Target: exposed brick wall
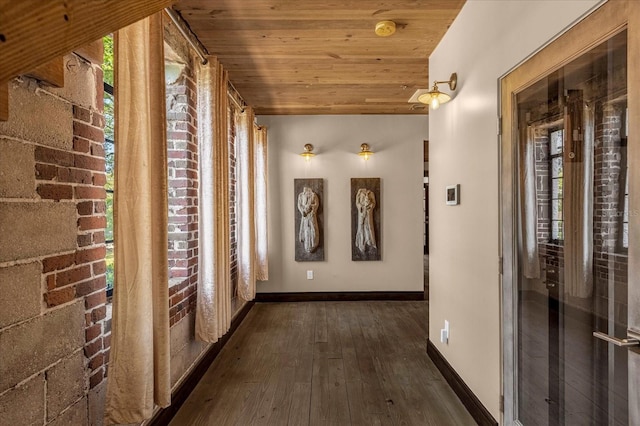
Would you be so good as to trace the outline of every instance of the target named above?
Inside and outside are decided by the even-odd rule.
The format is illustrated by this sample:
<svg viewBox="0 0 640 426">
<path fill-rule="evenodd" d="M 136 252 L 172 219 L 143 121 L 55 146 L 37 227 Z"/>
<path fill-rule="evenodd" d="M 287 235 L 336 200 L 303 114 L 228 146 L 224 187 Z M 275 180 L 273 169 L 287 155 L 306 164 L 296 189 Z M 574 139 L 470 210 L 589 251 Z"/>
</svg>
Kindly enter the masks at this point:
<svg viewBox="0 0 640 426">
<path fill-rule="evenodd" d="M 594 184 L 595 192 L 594 215 L 597 219 L 594 228 L 594 245 L 598 251 L 612 252 L 618 248 L 618 239 L 620 235 L 620 214 L 623 210 L 621 195 L 621 191 L 624 191 L 624 183 L 620 180 L 624 175 L 622 168 L 623 162 L 620 127 L 623 110 L 620 105 L 607 104 L 597 110 L 596 124 L 595 155 L 595 175 Z"/>
<path fill-rule="evenodd" d="M 619 243 L 621 236 L 621 217 L 624 210 L 623 197 L 625 188 L 624 181 L 624 168 L 626 168 L 622 143 L 622 119 L 627 103 L 619 104 L 604 103 L 596 109 L 595 145 L 594 210 L 594 281 L 596 298 L 595 309 L 601 323 L 601 329 L 607 330 L 606 320 L 609 307 L 609 290 L 613 289 L 614 319 L 620 335 L 625 335 L 627 318 L 628 262 L 628 256 Z"/>
<path fill-rule="evenodd" d="M 15 298 L 5 302 L 18 305 L 0 323 L 0 377 L 0 424 L 47 424 L 51 422 L 65 423 L 66 419 L 81 419 L 82 423 L 98 422 L 97 386 L 105 380 L 111 325 L 107 322 L 104 231 L 105 225 L 105 165 L 103 143 L 104 118 L 102 114 L 103 81 L 100 67 L 71 54 L 65 57 L 65 86 L 58 90 L 24 76 L 10 83 L 10 120 L 0 124 L 0 139 L 11 145 L 0 147 L 3 156 L 7 148 L 15 149 L 22 158 L 12 164 L 1 164 L 7 178 L 0 182 L 0 224 L 3 247 L 14 247 L 14 253 L 0 253 L 0 286 L 3 292 L 11 290 L 12 285 L 21 283 Z M 13 225 L 4 221 L 12 217 L 17 219 Z M 3 304 L 0 309 L 9 312 Z"/>
<path fill-rule="evenodd" d="M 169 213 L 169 254 L 170 304 L 170 321 L 171 327 L 195 309 L 198 272 L 197 268 L 198 254 L 198 160 L 196 84 L 190 67 L 186 67 L 181 77 L 175 83 L 166 85 L 168 165 Z"/>
</svg>

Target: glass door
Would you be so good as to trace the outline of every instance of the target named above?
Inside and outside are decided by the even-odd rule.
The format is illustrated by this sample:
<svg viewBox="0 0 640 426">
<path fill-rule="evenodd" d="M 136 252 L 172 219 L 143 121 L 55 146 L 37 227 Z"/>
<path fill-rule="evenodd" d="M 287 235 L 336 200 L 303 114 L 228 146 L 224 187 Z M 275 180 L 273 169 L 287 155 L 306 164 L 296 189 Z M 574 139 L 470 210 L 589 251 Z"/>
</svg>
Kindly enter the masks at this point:
<svg viewBox="0 0 640 426">
<path fill-rule="evenodd" d="M 516 95 L 518 129 L 519 177 L 518 272 L 518 411 L 520 421 L 526 425 L 628 425 L 628 372 L 626 348 L 614 346 L 594 337 L 593 332 L 598 331 L 614 336 L 626 336 L 627 327 L 629 214 L 627 174 L 628 117 L 627 96 L 627 31 L 622 31 Z"/>
<path fill-rule="evenodd" d="M 505 351 L 504 355 L 505 423 L 546 426 L 567 425 L 640 425 L 640 412 L 638 367 L 640 363 L 639 339 L 640 264 L 637 253 L 640 234 L 638 207 L 640 151 L 634 131 L 638 128 L 636 108 L 638 70 L 630 64 L 638 64 L 638 19 L 632 24 L 621 19 L 630 10 L 640 12 L 634 2 L 609 2 L 594 20 L 612 26 L 611 30 L 581 23 L 575 43 L 588 43 L 589 31 L 605 34 L 578 54 L 571 55 L 571 34 L 562 40 L 552 57 L 560 65 L 555 68 L 535 57 L 503 80 L 503 109 L 509 122 L 502 146 L 503 250 L 506 265 L 503 277 Z M 619 5 L 620 23 L 610 23 Z"/>
</svg>

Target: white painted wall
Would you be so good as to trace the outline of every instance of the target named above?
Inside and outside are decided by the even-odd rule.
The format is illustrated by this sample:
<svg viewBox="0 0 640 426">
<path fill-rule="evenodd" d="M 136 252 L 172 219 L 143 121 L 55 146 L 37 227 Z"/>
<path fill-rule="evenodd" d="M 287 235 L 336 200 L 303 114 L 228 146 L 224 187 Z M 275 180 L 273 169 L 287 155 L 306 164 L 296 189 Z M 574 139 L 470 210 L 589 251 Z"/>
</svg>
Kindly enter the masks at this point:
<svg viewBox="0 0 640 426">
<path fill-rule="evenodd" d="M 430 58 L 429 67 L 430 80 L 446 80 L 453 71 L 458 72 L 458 88 L 452 101 L 429 114 L 430 220 L 430 336 L 435 345 L 495 418 L 500 420 L 499 399 L 501 391 L 500 293 L 498 268 L 499 246 L 498 151 L 497 122 L 499 78 L 555 37 L 597 4 L 599 0 L 511 0 L 469 0 Z M 444 202 L 445 185 L 461 184 L 461 205 L 447 207 Z M 448 345 L 441 344 L 438 337 L 445 319 L 450 322 L 450 337 Z"/>
<path fill-rule="evenodd" d="M 268 126 L 268 156 L 269 178 L 268 208 L 269 214 L 269 281 L 258 282 L 257 292 L 401 291 L 423 291 L 423 142 L 428 137 L 428 120 L 426 116 L 335 115 L 331 116 L 262 116 L 258 118 L 259 124 Z M 382 261 L 351 262 L 350 181 L 351 177 L 381 177 Z M 324 178 L 325 262 L 295 262 L 294 257 L 294 240 L 297 236 L 294 224 L 294 178 Z M 369 143 L 375 154 L 366 164 L 357 154 L 362 142 Z M 305 143 L 313 144 L 317 155 L 307 164 L 299 155 Z M 314 270 L 314 280 L 306 280 L 306 270 Z"/>
</svg>

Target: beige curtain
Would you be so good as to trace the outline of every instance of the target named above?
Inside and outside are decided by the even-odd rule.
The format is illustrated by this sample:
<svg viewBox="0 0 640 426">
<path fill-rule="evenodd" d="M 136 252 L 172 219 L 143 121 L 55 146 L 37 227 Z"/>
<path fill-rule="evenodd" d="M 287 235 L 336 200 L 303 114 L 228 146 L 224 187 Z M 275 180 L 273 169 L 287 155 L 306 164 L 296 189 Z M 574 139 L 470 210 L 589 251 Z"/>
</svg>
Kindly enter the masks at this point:
<svg viewBox="0 0 640 426">
<path fill-rule="evenodd" d="M 263 125 L 262 127 L 254 126 L 255 166 L 255 208 L 256 230 L 256 280 L 265 281 L 269 279 L 268 268 L 268 263 L 267 198 L 267 129 Z"/>
<path fill-rule="evenodd" d="M 564 244 L 565 254 L 565 288 L 568 295 L 584 298 L 591 297 L 593 286 L 592 258 L 593 254 L 593 191 L 594 165 L 593 161 L 594 139 L 594 118 L 593 109 L 583 102 L 581 91 L 573 90 L 570 94 L 567 108 L 568 112 L 565 122 L 565 138 L 566 144 L 565 155 L 564 178 L 565 188 L 571 189 L 564 192 L 565 238 Z"/>
<path fill-rule="evenodd" d="M 228 123 L 228 102 L 227 95 L 228 77 L 221 64 L 213 57 L 207 64 L 199 66 L 197 73 L 198 107 L 199 175 L 200 180 L 199 193 L 199 281 L 197 296 L 196 319 L 196 339 L 207 342 L 215 342 L 229 330 L 231 320 L 230 245 L 229 158 Z"/>
<path fill-rule="evenodd" d="M 236 175 L 237 183 L 236 187 L 237 207 L 236 213 L 237 221 L 238 255 L 238 294 L 244 301 L 250 301 L 255 298 L 256 288 L 256 278 L 255 263 L 256 255 L 255 236 L 256 226 L 254 214 L 255 209 L 254 200 L 255 179 L 254 174 L 254 121 L 255 117 L 253 111 L 249 106 L 242 112 L 238 111 L 235 115 L 236 125 Z"/>
<path fill-rule="evenodd" d="M 113 301 L 113 322 L 106 401 L 105 424 L 137 423 L 151 417 L 155 404 L 164 407 L 170 405 L 171 390 L 169 361 L 170 355 L 167 260 L 167 177 L 163 31 L 161 14 L 156 14 L 118 31 L 115 37 L 116 142 L 115 149 L 116 162 L 114 219 L 115 223 L 115 285 Z"/>
<path fill-rule="evenodd" d="M 524 144 L 521 144 L 522 148 L 520 157 L 521 167 L 521 194 L 520 204 L 521 212 L 522 234 L 523 257 L 522 262 L 523 273 L 526 278 L 540 278 L 540 266 L 538 254 L 538 238 L 537 234 L 538 220 L 536 180 L 535 159 L 535 143 L 536 129 L 531 126 L 527 126 Z"/>
</svg>

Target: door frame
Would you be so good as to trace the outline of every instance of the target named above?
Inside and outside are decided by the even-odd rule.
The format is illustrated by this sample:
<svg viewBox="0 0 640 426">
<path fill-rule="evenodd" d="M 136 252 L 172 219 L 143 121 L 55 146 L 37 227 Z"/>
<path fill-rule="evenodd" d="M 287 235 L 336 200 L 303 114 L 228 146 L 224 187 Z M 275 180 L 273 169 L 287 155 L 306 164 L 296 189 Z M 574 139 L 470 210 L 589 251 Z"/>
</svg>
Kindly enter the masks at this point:
<svg viewBox="0 0 640 426">
<path fill-rule="evenodd" d="M 502 259 L 501 290 L 502 378 L 502 393 L 504 397 L 502 424 L 509 425 L 515 423 L 517 416 L 517 314 L 517 234 L 516 229 L 517 201 L 515 196 L 517 188 L 517 152 L 514 148 L 517 130 L 514 126 L 515 108 L 515 95 L 533 84 L 545 76 L 567 64 L 592 48 L 626 28 L 628 32 L 628 57 L 627 70 L 629 122 L 628 156 L 629 174 L 629 194 L 640 194 L 640 96 L 634 95 L 640 93 L 640 3 L 636 0 L 609 0 L 529 59 L 500 79 L 500 112 L 501 116 L 500 155 L 500 255 Z M 629 291 L 628 295 L 629 305 L 628 323 L 631 330 L 640 331 L 640 196 L 630 196 L 629 204 L 630 220 L 629 243 Z M 637 355 L 629 358 L 629 401 L 640 401 L 640 350 Z M 640 406 L 629 406 L 629 418 L 640 421 Z"/>
</svg>

